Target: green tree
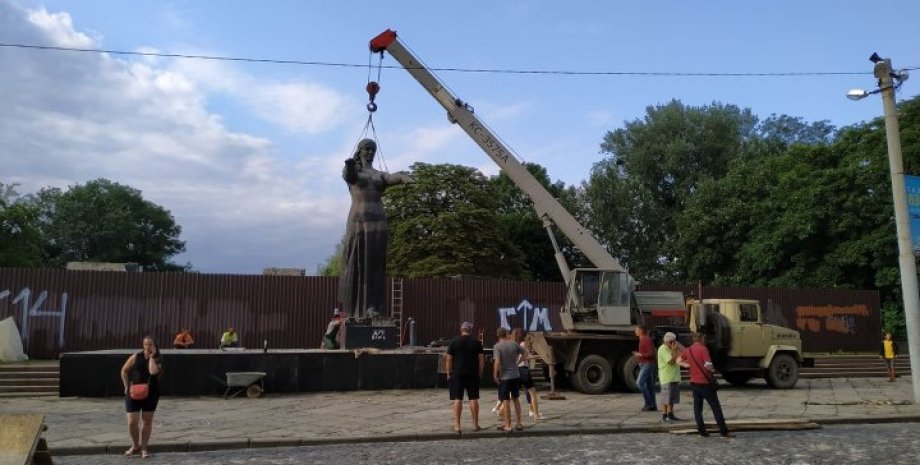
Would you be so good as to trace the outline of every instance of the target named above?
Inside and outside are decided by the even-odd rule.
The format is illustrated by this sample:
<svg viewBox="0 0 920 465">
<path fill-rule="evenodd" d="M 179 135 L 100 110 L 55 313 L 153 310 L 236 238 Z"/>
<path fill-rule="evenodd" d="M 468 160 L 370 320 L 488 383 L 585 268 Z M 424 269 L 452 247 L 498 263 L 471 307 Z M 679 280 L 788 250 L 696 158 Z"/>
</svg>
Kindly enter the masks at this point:
<svg viewBox="0 0 920 465">
<path fill-rule="evenodd" d="M 596 229 L 617 256 L 639 280 L 670 278 L 670 266 L 677 258 L 674 245 L 677 229 L 676 219 L 703 180 L 724 176 L 731 161 L 742 155 L 746 142 L 754 137 L 757 119 L 749 110 L 717 103 L 701 107 L 687 106 L 676 100 L 667 104 L 647 108 L 647 117 L 627 122 L 624 127 L 607 133 L 601 146 L 602 151 L 611 155 L 593 166 L 586 188 L 586 194 Z"/>
<path fill-rule="evenodd" d="M 21 200 L 13 185 L 0 183 L 0 267 L 37 267 L 41 265 L 43 258 L 43 247 L 44 241 L 38 220 L 38 210 L 31 205 Z"/>
<path fill-rule="evenodd" d="M 836 287 L 880 290 L 884 325 L 903 335 L 903 321 L 891 187 L 884 122 L 880 119 L 831 132 L 819 123 L 799 126 L 795 136 L 775 145 L 773 150 L 763 151 L 760 144 L 753 153 L 732 162 L 725 176 L 703 182 L 678 219 L 677 267 L 687 279 L 723 284 L 804 287 Z M 920 97 L 900 103 L 901 137 L 906 173 L 920 173 Z M 770 131 L 763 131 L 755 142 L 760 143 L 770 139 Z"/>
<path fill-rule="evenodd" d="M 388 262 L 388 274 L 392 276 L 419 277 L 441 277 L 461 274 L 498 278 L 523 278 L 525 273 L 520 252 L 510 239 L 508 232 L 499 220 L 496 190 L 480 172 L 472 168 L 449 164 L 434 165 L 417 163 L 411 167 L 414 183 L 391 187 L 384 197 L 385 208 L 389 219 L 390 232 Z"/>
<path fill-rule="evenodd" d="M 341 275 L 342 267 L 342 259 L 343 241 L 340 241 L 336 246 L 332 254 L 328 257 L 324 263 L 320 264 L 317 268 L 317 276 L 337 277 Z"/>
<path fill-rule="evenodd" d="M 143 198 L 139 190 L 103 179 L 98 179 L 82 185 L 71 186 L 66 192 L 55 190 L 42 190 L 35 198 L 46 222 L 45 233 L 48 241 L 49 265 L 62 266 L 71 261 L 135 262 L 152 271 L 172 271 L 185 270 L 189 267 L 171 263 L 168 258 L 185 251 L 185 243 L 179 239 L 181 227 L 177 225 L 169 211 Z"/>
</svg>

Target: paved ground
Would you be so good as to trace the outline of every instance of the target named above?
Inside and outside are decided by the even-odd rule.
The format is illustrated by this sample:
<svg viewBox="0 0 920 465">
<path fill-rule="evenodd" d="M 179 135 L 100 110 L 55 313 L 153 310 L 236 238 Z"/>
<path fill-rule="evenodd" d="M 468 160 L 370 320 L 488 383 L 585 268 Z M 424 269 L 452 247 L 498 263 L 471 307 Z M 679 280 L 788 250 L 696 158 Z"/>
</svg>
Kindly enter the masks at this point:
<svg viewBox="0 0 920 465">
<path fill-rule="evenodd" d="M 263 397 L 259 399 L 238 398 L 227 400 L 218 397 L 162 398 L 156 416 L 151 451 L 205 450 L 253 447 L 310 445 L 348 442 L 437 440 L 458 438 L 451 430 L 450 405 L 446 390 L 420 390 L 416 391 L 360 391 Z M 904 377 L 891 384 L 884 379 L 850 378 L 800 380 L 796 389 L 779 391 L 766 388 L 762 383 L 740 388 L 723 388 L 719 393 L 728 420 L 804 418 L 823 423 L 866 423 L 896 421 L 920 421 L 920 407 L 913 404 L 910 381 Z M 0 413 L 44 413 L 49 428 L 45 435 L 55 456 L 74 454 L 120 453 L 129 446 L 121 398 L 100 399 L 78 398 L 39 398 L 0 399 Z M 658 414 L 639 411 L 641 397 L 637 394 L 612 393 L 595 397 L 566 391 L 567 400 L 542 400 L 542 409 L 546 418 L 538 425 L 528 424 L 524 431 L 512 436 L 631 432 L 642 431 L 658 426 Z M 482 432 L 472 433 L 468 413 L 464 411 L 463 438 L 499 437 L 501 433 L 492 429 L 496 423 L 489 411 L 494 398 L 491 393 L 483 393 Z M 689 391 L 683 391 L 683 403 L 676 408 L 678 416 L 692 418 Z"/>
<path fill-rule="evenodd" d="M 299 464 L 348 465 L 380 465 L 461 463 L 467 464 L 518 463 L 556 465 L 632 464 L 741 464 L 797 464 L 858 464 L 917 463 L 920 459 L 920 423 L 871 425 L 868 433 L 865 425 L 840 425 L 805 431 L 769 431 L 738 433 L 736 439 L 726 440 L 716 437 L 704 438 L 666 434 L 633 433 L 629 434 L 491 438 L 468 441 L 450 441 L 328 445 L 305 447 L 170 453 L 157 454 L 149 461 L 161 464 L 190 465 L 288 465 Z M 55 458 L 57 465 L 115 465 L 130 461 L 112 454 Z"/>
</svg>

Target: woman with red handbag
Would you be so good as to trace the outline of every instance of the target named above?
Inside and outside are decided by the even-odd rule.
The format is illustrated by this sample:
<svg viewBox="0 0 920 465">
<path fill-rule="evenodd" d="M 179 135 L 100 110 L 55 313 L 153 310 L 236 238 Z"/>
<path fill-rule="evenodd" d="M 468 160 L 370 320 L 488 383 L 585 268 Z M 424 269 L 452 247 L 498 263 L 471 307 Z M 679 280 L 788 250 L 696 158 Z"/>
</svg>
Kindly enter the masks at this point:
<svg viewBox="0 0 920 465">
<path fill-rule="evenodd" d="M 152 421 L 158 402 L 158 376 L 162 371 L 159 349 L 152 337 L 146 336 L 143 340 L 143 350 L 130 356 L 121 369 L 121 377 L 125 390 L 125 403 L 127 415 L 128 429 L 133 445 L 124 453 L 127 457 L 139 452 L 142 458 L 150 458 L 147 449 L 152 430 Z"/>
</svg>

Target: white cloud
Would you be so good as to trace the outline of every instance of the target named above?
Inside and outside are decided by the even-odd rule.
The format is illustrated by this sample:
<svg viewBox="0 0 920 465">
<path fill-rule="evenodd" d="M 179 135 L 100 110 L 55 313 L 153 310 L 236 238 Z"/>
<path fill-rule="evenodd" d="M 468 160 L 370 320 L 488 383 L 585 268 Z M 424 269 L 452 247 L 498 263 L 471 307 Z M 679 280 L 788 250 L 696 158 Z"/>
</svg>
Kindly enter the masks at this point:
<svg viewBox="0 0 920 465">
<path fill-rule="evenodd" d="M 342 123 L 347 112 L 343 110 L 349 106 L 349 101 L 334 91 L 321 85 L 300 83 L 283 83 L 258 86 L 250 92 L 249 103 L 260 117 L 278 124 L 290 131 L 311 134 L 323 132 Z"/>
<path fill-rule="evenodd" d="M 268 266 L 299 266 L 314 272 L 316 263 L 326 257 L 340 237 L 349 201 L 343 190 L 319 190 L 315 187 L 338 177 L 342 155 L 335 156 L 336 163 L 327 162 L 326 154 L 317 154 L 314 163 L 290 163 L 280 157 L 273 142 L 263 137 L 228 130 L 221 117 L 207 109 L 209 92 L 224 91 L 241 98 L 261 115 L 289 130 L 314 134 L 340 124 L 346 99 L 323 85 L 266 82 L 227 67 L 198 67 L 216 72 L 222 78 L 211 82 L 202 79 L 207 74 L 188 72 L 189 66 L 172 60 L 142 58 L 131 60 L 98 54 L 1 48 L 0 61 L 5 64 L 0 83 L 0 182 L 19 183 L 21 192 L 33 192 L 46 186 L 65 187 L 101 177 L 140 189 L 145 197 L 171 211 L 182 228 L 189 252 L 179 258 L 204 271 L 257 272 Z M 74 29 L 70 16 L 65 12 L 50 13 L 43 9 L 25 10 L 0 0 L 0 28 L 9 41 L 89 48 L 101 46 L 100 39 Z"/>
<path fill-rule="evenodd" d="M 240 71 L 228 64 L 216 61 L 190 60 L 182 60 L 174 63 L 174 69 L 191 78 L 205 91 L 223 93 L 240 102 L 252 111 L 255 116 L 278 125 L 291 133 L 314 134 L 325 132 L 338 127 L 358 115 L 356 108 L 362 108 L 354 99 L 338 92 L 326 85 L 314 82 L 282 82 L 256 78 Z M 198 55 L 214 55 L 214 53 L 199 50 L 187 51 L 183 52 Z"/>
<path fill-rule="evenodd" d="M 57 46 L 74 47 L 89 47 L 93 45 L 94 40 L 82 33 L 75 31 L 69 14 L 63 12 L 55 13 L 48 13 L 44 8 L 27 11 L 27 20 L 44 32 L 51 43 Z"/>
</svg>

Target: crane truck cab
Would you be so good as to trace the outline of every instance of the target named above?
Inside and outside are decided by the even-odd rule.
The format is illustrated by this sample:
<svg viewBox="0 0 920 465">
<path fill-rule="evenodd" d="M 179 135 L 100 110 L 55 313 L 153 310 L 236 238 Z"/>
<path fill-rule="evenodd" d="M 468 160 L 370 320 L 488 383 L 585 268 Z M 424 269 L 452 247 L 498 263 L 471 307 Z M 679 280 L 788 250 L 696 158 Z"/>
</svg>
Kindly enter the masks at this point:
<svg viewBox="0 0 920 465">
<path fill-rule="evenodd" d="M 803 357 L 801 339 L 798 331 L 764 322 L 760 302 L 756 300 L 727 299 L 688 300 L 689 330 L 703 332 L 716 369 L 726 381 L 733 385 L 742 385 L 754 378 L 765 378 L 769 386 L 778 389 L 789 389 L 795 387 L 801 366 L 814 366 L 814 359 Z"/>
</svg>

